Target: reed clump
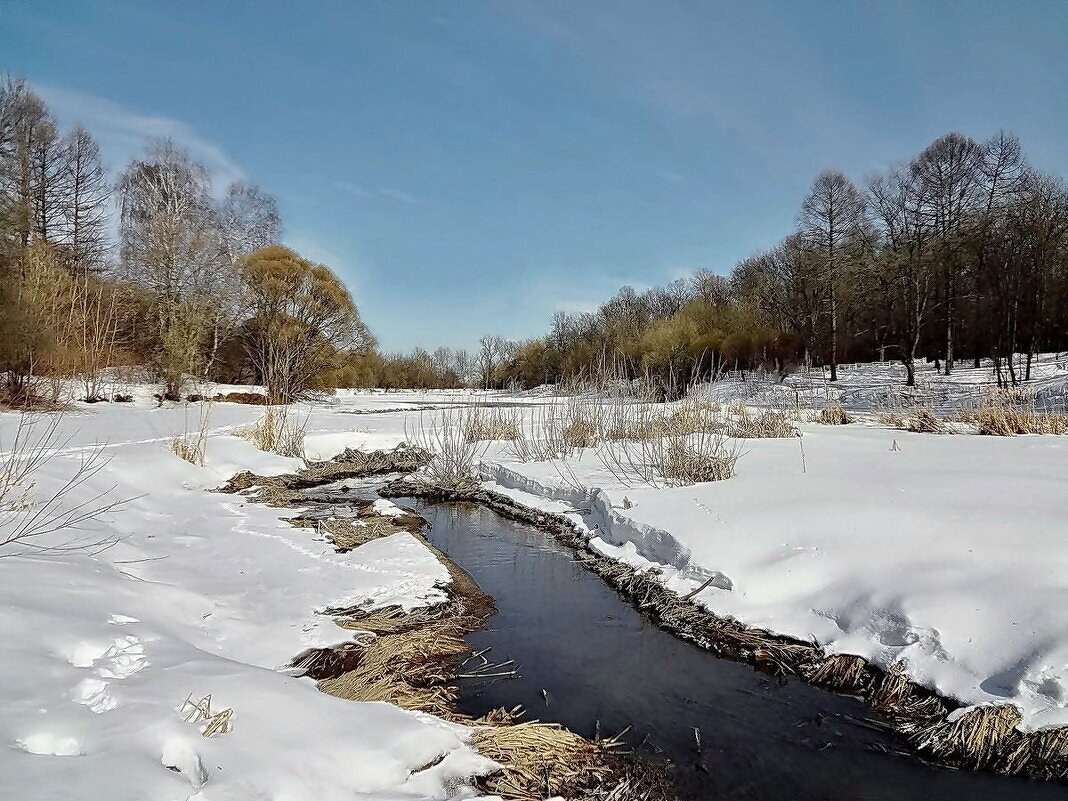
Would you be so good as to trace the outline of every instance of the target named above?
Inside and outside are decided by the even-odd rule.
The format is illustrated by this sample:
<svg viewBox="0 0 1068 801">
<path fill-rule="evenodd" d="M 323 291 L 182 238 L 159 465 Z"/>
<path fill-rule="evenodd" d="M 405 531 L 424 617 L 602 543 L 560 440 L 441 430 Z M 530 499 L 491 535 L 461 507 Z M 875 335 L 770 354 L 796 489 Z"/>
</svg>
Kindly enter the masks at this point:
<svg viewBox="0 0 1068 801">
<path fill-rule="evenodd" d="M 465 435 L 469 442 L 494 441 L 513 441 L 519 438 L 521 434 L 517 411 L 498 407 L 474 406 L 464 421 Z"/>
<path fill-rule="evenodd" d="M 831 405 L 823 408 L 820 412 L 816 420 L 819 423 L 825 425 L 844 425 L 850 423 L 851 419 L 845 409 L 839 405 Z"/>
<path fill-rule="evenodd" d="M 857 656 L 845 654 L 836 654 L 825 657 L 819 664 L 807 677 L 811 683 L 821 685 L 842 693 L 858 694 L 866 690 L 870 683 L 870 676 L 866 660 Z"/>
<path fill-rule="evenodd" d="M 966 711 L 954 720 L 941 720 L 916 731 L 911 738 L 917 748 L 951 764 L 962 765 L 976 769 L 994 768 L 1003 747 L 1016 735 L 1016 728 L 1022 719 L 1021 712 L 1011 704 L 991 706 L 977 707 Z"/>
<path fill-rule="evenodd" d="M 746 407 L 739 405 L 731 408 L 728 419 L 727 428 L 727 435 L 734 438 L 780 438 L 795 437 L 799 433 L 785 412 L 770 410 L 764 411 L 757 415 L 752 415 Z"/>
<path fill-rule="evenodd" d="M 1068 415 L 1064 414 L 1038 412 L 1033 408 L 1020 408 L 1004 404 L 988 403 L 971 410 L 961 412 L 957 417 L 961 421 L 973 425 L 979 434 L 994 436 L 1012 436 L 1030 434 L 1042 434 L 1061 435 L 1068 434 Z"/>
<path fill-rule="evenodd" d="M 615 741 L 591 742 L 557 725 L 534 721 L 519 723 L 513 722 L 512 714 L 501 709 L 478 722 L 490 724 L 474 733 L 472 743 L 481 754 L 499 763 L 502 770 L 480 780 L 486 793 L 518 801 L 538 801 L 550 797 L 584 798 L 602 788 L 613 779 L 613 771 L 605 753 L 618 745 Z"/>
<path fill-rule="evenodd" d="M 239 428 L 234 431 L 235 435 L 247 440 L 261 450 L 289 457 L 304 458 L 304 439 L 307 420 L 301 421 L 286 409 L 277 407 L 268 407 L 263 417 L 253 424 Z"/>
<path fill-rule="evenodd" d="M 947 425 L 946 421 L 939 417 L 930 409 L 924 406 L 917 406 L 912 409 L 912 414 L 903 419 L 903 428 L 914 433 L 923 433 L 946 434 L 952 433 L 952 429 Z"/>
</svg>

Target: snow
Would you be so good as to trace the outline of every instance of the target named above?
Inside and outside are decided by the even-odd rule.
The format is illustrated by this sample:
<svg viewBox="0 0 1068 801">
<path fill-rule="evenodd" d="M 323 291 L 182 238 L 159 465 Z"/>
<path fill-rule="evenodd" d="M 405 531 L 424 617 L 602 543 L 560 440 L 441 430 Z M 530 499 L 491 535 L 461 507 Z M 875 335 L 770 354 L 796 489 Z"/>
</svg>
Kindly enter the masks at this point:
<svg viewBox="0 0 1068 801">
<path fill-rule="evenodd" d="M 468 745 L 469 729 L 385 704 L 353 703 L 321 694 L 309 679 L 297 679 L 280 670 L 302 651 L 352 639 L 319 610 L 330 607 L 398 605 L 410 609 L 442 602 L 450 575 L 428 548 L 408 533 L 398 533 L 340 555 L 311 530 L 294 528 L 283 520 L 293 512 L 251 504 L 242 497 L 208 492 L 240 468 L 276 474 L 300 463 L 261 452 L 229 432 L 260 417 L 261 409 L 224 404 L 214 407 L 204 468 L 181 461 L 166 448 L 172 435 L 185 425 L 183 406 L 155 408 L 145 404 L 96 404 L 61 420 L 58 454 L 37 473 L 33 492 L 42 496 L 68 476 L 84 455 L 100 447 L 111 461 L 68 501 L 73 504 L 102 492 L 129 502 L 76 532 L 58 532 L 53 542 L 94 541 L 111 534 L 120 541 L 104 552 L 19 553 L 0 560 L 0 637 L 5 645 L 0 670 L 0 798 L 41 799 L 91 798 L 220 801 L 247 799 L 443 798 L 491 765 Z M 213 711 L 233 709 L 232 732 L 204 738 L 198 725 L 183 721 L 182 702 L 210 694 Z M 0 414 L 0 443 L 9 444 L 18 416 Z M 350 418 L 334 414 L 334 434 L 344 435 Z M 320 429 L 329 428 L 324 410 L 308 408 Z"/>
<path fill-rule="evenodd" d="M 261 408 L 221 403 L 211 409 L 204 467 L 182 462 L 167 449 L 172 436 L 199 426 L 199 405 L 154 404 L 151 387 L 136 387 L 134 403 L 82 405 L 62 418 L 55 455 L 34 478 L 33 494 L 44 498 L 98 448 L 110 461 L 70 502 L 105 493 L 128 501 L 77 531 L 57 532 L 55 543 L 119 538 L 108 550 L 30 553 L 0 558 L 0 637 L 6 645 L 0 671 L 0 798 L 61 799 L 72 795 L 114 799 L 425 799 L 470 795 L 469 777 L 492 766 L 468 745 L 469 730 L 424 714 L 331 698 L 283 669 L 298 653 L 351 638 L 321 610 L 351 606 L 420 608 L 443 601 L 449 572 L 417 538 L 402 532 L 339 555 L 313 531 L 286 523 L 293 512 L 250 503 L 244 496 L 209 492 L 241 469 L 269 475 L 294 470 L 300 461 L 261 452 L 233 432 L 263 415 Z M 903 396 L 895 366 L 844 367 L 840 384 L 829 387 L 818 375 L 793 376 L 786 383 L 725 381 L 704 389 L 712 397 L 759 406 L 846 404 L 863 422 L 846 426 L 801 425 L 802 439 L 745 440 L 736 476 L 726 481 L 678 488 L 623 485 L 589 449 L 562 464 L 519 462 L 501 442 L 490 445 L 481 464 L 485 485 L 532 506 L 568 515 L 591 532 L 595 549 L 640 568 L 659 567 L 665 584 L 687 593 L 711 579 L 698 601 L 751 625 L 818 642 L 828 653 L 856 653 L 884 667 L 905 659 L 910 677 L 966 704 L 1013 703 L 1023 711 L 1025 730 L 1068 724 L 1068 437 L 911 434 L 879 426 L 870 411 Z M 323 460 L 346 448 L 392 448 L 439 407 L 494 401 L 526 409 L 560 400 L 541 388 L 526 394 L 453 392 L 347 392 L 293 410 L 305 426 L 307 457 Z M 921 368 L 916 396 L 959 408 L 992 378 L 990 370 L 962 370 L 949 381 Z M 1035 364 L 1035 397 L 1052 409 L 1068 395 L 1068 372 L 1062 359 L 1047 357 Z M 232 710 L 232 732 L 209 737 L 182 715 L 183 702 L 211 695 L 212 711 Z M 17 416 L 0 413 L 0 448 L 9 445 Z M 385 500 L 373 504 L 377 515 L 395 516 L 400 509 Z"/>
</svg>

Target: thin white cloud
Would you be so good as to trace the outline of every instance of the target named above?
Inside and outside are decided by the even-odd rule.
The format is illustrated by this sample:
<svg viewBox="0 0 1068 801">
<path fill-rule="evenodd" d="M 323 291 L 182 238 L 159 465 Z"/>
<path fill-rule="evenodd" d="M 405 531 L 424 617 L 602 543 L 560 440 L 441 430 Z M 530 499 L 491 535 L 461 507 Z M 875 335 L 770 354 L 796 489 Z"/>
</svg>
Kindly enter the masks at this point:
<svg viewBox="0 0 1068 801">
<path fill-rule="evenodd" d="M 203 136 L 187 123 L 170 117 L 143 114 L 110 99 L 51 85 L 34 83 L 33 88 L 45 101 L 53 113 L 64 126 L 82 124 L 100 143 L 102 153 L 115 171 L 119 171 L 131 159 L 140 155 L 148 141 L 158 138 L 168 138 L 187 151 L 193 159 L 209 168 L 217 191 L 221 191 L 231 183 L 245 178 L 245 172 L 219 145 Z"/>
<path fill-rule="evenodd" d="M 657 170 L 655 174 L 662 179 L 672 182 L 683 182 L 685 179 L 683 175 L 673 170 Z"/>
<path fill-rule="evenodd" d="M 332 185 L 336 189 L 353 197 L 360 198 L 366 198 L 371 197 L 372 193 L 352 183 L 344 181 L 334 181 Z"/>
<path fill-rule="evenodd" d="M 390 188 L 385 188 L 381 190 L 380 194 L 384 196 L 404 203 L 413 204 L 418 203 L 417 199 L 413 196 L 401 190 Z"/>
</svg>

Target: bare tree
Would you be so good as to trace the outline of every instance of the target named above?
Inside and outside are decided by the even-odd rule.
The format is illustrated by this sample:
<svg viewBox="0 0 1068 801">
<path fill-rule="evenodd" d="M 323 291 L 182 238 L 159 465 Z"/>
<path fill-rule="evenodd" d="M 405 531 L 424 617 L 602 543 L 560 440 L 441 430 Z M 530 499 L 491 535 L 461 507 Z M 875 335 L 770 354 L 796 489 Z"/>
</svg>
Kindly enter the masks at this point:
<svg viewBox="0 0 1068 801">
<path fill-rule="evenodd" d="M 232 261 L 236 262 L 258 249 L 279 243 L 281 239 L 281 221 L 275 197 L 254 184 L 242 181 L 231 185 L 228 189 L 222 213 L 228 253 Z"/>
<path fill-rule="evenodd" d="M 103 267 L 108 247 L 109 207 L 111 199 L 111 189 L 100 157 L 99 146 L 89 132 L 80 126 L 75 126 L 63 140 L 62 178 L 63 194 L 60 204 L 63 230 L 62 240 L 69 251 L 72 269 L 87 272 L 99 271 Z"/>
<path fill-rule="evenodd" d="M 958 285 L 966 266 L 962 260 L 964 226 L 969 222 L 981 195 L 982 149 L 973 139 L 957 133 L 950 133 L 936 140 L 923 151 L 911 165 L 912 172 L 922 186 L 923 203 L 919 209 L 936 238 L 937 252 L 942 271 L 943 311 L 945 322 L 945 374 L 949 375 L 953 365 Z"/>
<path fill-rule="evenodd" d="M 836 171 L 824 171 L 816 178 L 808 195 L 803 202 L 800 216 L 801 232 L 809 246 L 817 256 L 830 319 L 830 381 L 837 381 L 839 302 L 841 287 L 854 260 L 855 251 L 864 219 L 864 201 L 853 184 L 843 173 Z"/>
<path fill-rule="evenodd" d="M 222 227 L 212 199 L 210 178 L 206 169 L 166 139 L 150 146 L 147 160 L 133 160 L 119 180 L 121 252 L 122 269 L 128 279 L 148 289 L 153 294 L 158 327 L 156 362 L 166 386 L 166 394 L 173 396 L 179 394 L 184 374 L 196 372 L 204 365 L 204 336 L 217 299 L 212 290 L 226 267 Z"/>
<path fill-rule="evenodd" d="M 477 365 L 483 389 L 489 389 L 493 384 L 496 370 L 504 357 L 506 341 L 503 337 L 495 335 L 485 335 L 479 339 L 480 349 L 477 357 Z"/>
<path fill-rule="evenodd" d="M 923 184 L 908 170 L 896 168 L 888 175 L 875 178 L 869 184 L 868 197 L 879 239 L 876 248 L 876 261 L 888 301 L 897 311 L 891 315 L 899 356 L 906 369 L 906 385 L 915 386 L 915 360 L 929 313 L 934 304 L 931 291 L 934 278 L 934 267 L 929 251 L 930 230 L 925 217 L 920 211 L 925 202 Z"/>
</svg>

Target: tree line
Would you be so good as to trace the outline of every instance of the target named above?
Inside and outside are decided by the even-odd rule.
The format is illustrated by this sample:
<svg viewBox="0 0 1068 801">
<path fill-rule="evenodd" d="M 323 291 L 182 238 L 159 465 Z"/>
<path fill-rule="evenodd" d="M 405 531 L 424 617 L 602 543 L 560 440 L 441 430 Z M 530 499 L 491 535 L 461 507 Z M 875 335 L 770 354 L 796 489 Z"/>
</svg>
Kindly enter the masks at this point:
<svg viewBox="0 0 1068 801">
<path fill-rule="evenodd" d="M 692 380 L 714 380 L 727 371 L 767 370 L 783 377 L 797 365 L 825 367 L 829 380 L 836 381 L 841 362 L 898 360 L 904 367 L 906 385 L 914 385 L 917 360 L 926 358 L 947 376 L 961 360 L 991 359 L 999 382 L 1009 385 L 1029 379 L 1034 354 L 1068 348 L 1068 189 L 1061 178 L 1031 168 L 1016 137 L 1002 132 L 981 143 L 957 132 L 937 138 L 913 159 L 857 184 L 839 170 L 819 173 L 801 204 L 795 230 L 774 246 L 741 261 L 726 276 L 702 269 L 689 278 L 640 293 L 626 286 L 594 312 L 554 315 L 549 334 L 510 346 L 500 359 L 490 359 L 489 385 L 533 385 L 571 379 L 609 376 L 651 377 L 667 395 L 677 395 Z"/>
<path fill-rule="evenodd" d="M 912 160 L 856 183 L 840 171 L 821 172 L 800 205 L 796 228 L 780 242 L 739 262 L 726 276 L 708 269 L 643 293 L 626 286 L 592 313 L 555 313 L 547 334 L 522 342 L 486 335 L 473 350 L 443 348 L 383 355 L 344 285 L 333 272 L 280 245 L 281 217 L 274 196 L 243 180 L 217 191 L 209 170 L 169 140 L 154 141 L 112 180 L 91 132 L 79 126 L 61 132 L 46 105 L 23 80 L 0 79 L 0 402 L 27 403 L 79 380 L 86 400 L 102 399 L 104 370 L 120 365 L 147 365 L 162 385 L 162 397 L 177 398 L 190 378 L 266 385 L 271 399 L 281 402 L 340 386 L 402 388 L 533 386 L 564 381 L 649 377 L 666 396 L 677 396 L 690 382 L 761 370 L 784 377 L 798 365 L 824 367 L 833 382 L 840 363 L 897 360 L 904 366 L 906 384 L 914 384 L 917 360 L 929 359 L 948 375 L 961 360 L 991 359 L 1001 384 L 1028 380 L 1035 353 L 1068 348 L 1068 191 L 1063 180 L 1030 167 L 1016 137 L 1000 132 L 982 143 L 955 132 L 936 139 Z"/>
<path fill-rule="evenodd" d="M 344 285 L 332 271 L 280 245 L 281 221 L 275 198 L 252 183 L 239 181 L 217 194 L 209 170 L 168 139 L 153 142 L 112 181 L 91 133 L 78 125 L 63 134 L 43 101 L 24 81 L 5 77 L 0 83 L 0 369 L 4 376 L 0 399 L 12 405 L 56 400 L 71 378 L 81 382 L 85 400 L 103 400 L 103 371 L 121 365 L 148 365 L 162 385 L 162 398 L 179 398 L 189 378 L 265 385 L 272 402 L 287 402 L 310 392 L 356 381 L 376 343 Z"/>
</svg>

